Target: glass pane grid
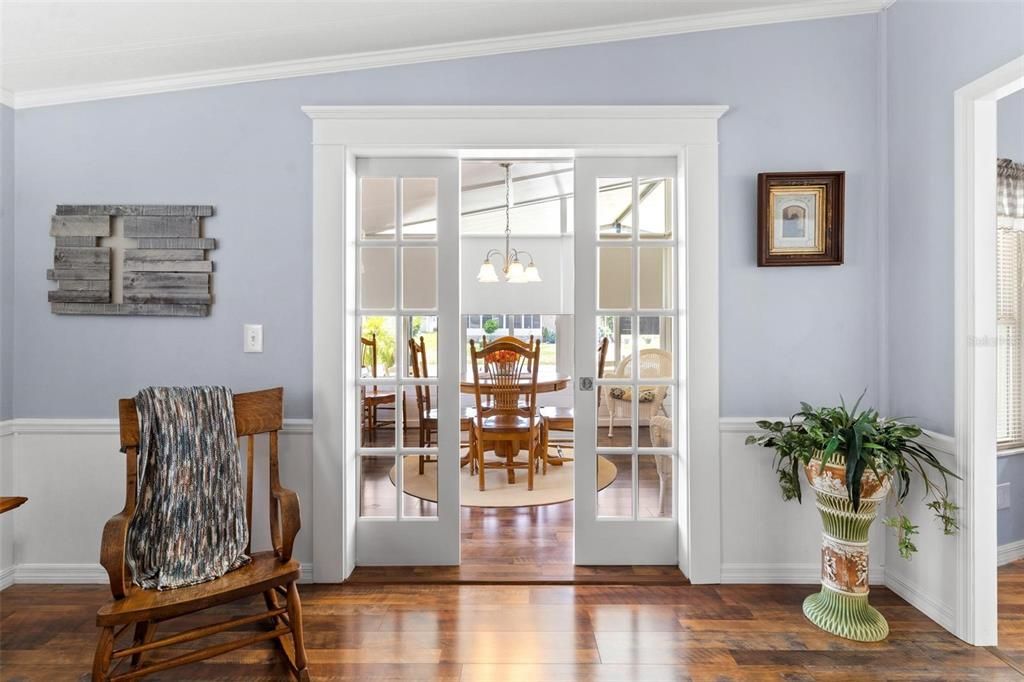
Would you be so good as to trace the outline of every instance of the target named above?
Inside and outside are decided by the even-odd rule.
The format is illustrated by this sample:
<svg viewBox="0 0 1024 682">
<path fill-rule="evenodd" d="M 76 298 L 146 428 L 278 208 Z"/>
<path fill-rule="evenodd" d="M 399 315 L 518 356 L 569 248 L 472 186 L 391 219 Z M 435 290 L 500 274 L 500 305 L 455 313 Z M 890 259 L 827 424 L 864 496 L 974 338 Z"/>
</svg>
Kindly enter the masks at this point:
<svg viewBox="0 0 1024 682">
<path fill-rule="evenodd" d="M 628 210 L 619 206 L 621 214 L 629 215 L 629 228 L 610 235 L 601 208 L 607 212 L 612 195 L 625 202 L 625 186 L 613 187 L 604 179 L 598 179 L 598 249 L 597 338 L 610 337 L 606 376 L 596 379 L 599 390 L 628 389 L 631 393 L 629 404 L 629 447 L 609 444 L 624 437 L 619 431 L 626 426 L 614 421 L 617 438 L 606 436 L 612 412 L 606 403 L 598 406 L 598 454 L 614 457 L 620 471 L 617 479 L 623 478 L 621 469 L 629 469 L 629 502 L 627 506 L 625 481 L 617 480 L 616 487 L 598 491 L 598 518 L 603 521 L 673 521 L 674 473 L 677 468 L 674 433 L 669 439 L 659 436 L 659 447 L 641 441 L 650 441 L 650 419 L 664 411 L 663 406 L 642 407 L 654 401 L 638 402 L 642 389 L 656 386 L 661 401 L 671 401 L 677 382 L 677 341 L 675 333 L 678 243 L 672 178 L 632 178 L 628 180 L 632 197 Z M 600 290 L 609 285 L 609 272 L 628 273 L 628 287 L 622 280 L 610 297 Z M 641 352 L 648 349 L 665 351 L 673 355 L 668 367 L 656 356 Z M 613 406 L 618 415 L 624 417 L 621 400 Z M 608 247 L 630 249 L 629 257 Z M 610 399 L 605 392 L 603 403 Z"/>
<path fill-rule="evenodd" d="M 403 484 L 406 469 L 397 464 L 415 462 L 413 470 L 418 477 L 421 456 L 435 467 L 439 453 L 436 444 L 420 446 L 416 420 L 420 417 L 415 387 L 430 387 L 434 393 L 438 383 L 436 338 L 437 316 L 437 178 L 406 178 L 398 177 L 383 178 L 375 184 L 361 182 L 360 189 L 360 227 L 356 243 L 360 272 L 356 286 L 361 336 L 377 335 L 377 362 L 359 359 L 356 376 L 361 397 L 391 393 L 393 399 L 377 405 L 378 423 L 369 436 L 365 413 L 360 414 L 357 454 L 359 458 L 360 496 L 360 519 L 368 521 L 437 521 L 436 491 L 432 502 L 410 494 Z M 413 333 L 427 342 L 427 377 L 413 377 L 408 341 Z M 377 192 L 367 201 L 367 188 Z M 432 283 L 421 281 L 423 272 Z M 370 348 L 358 343 L 361 350 Z"/>
<path fill-rule="evenodd" d="M 610 454 L 602 455 L 604 460 L 614 466 L 616 470 L 615 476 L 610 482 L 602 479 L 602 468 L 599 463 L 596 483 L 598 488 L 597 495 L 597 517 L 607 519 L 630 520 L 634 518 L 634 500 L 633 465 L 634 455 L 628 453 L 620 454 Z"/>
<path fill-rule="evenodd" d="M 646 241 L 652 237 L 672 237 L 674 225 L 674 213 L 673 188 L 672 177 L 648 177 L 638 179 L 637 232 L 641 239 Z"/>
<path fill-rule="evenodd" d="M 397 489 L 390 481 L 390 476 L 394 469 L 397 457 L 392 454 L 386 455 L 363 455 L 358 459 L 359 496 L 359 517 L 386 520 L 396 520 L 398 516 L 398 504 Z"/>
<path fill-rule="evenodd" d="M 674 518 L 674 500 L 676 461 L 674 453 L 662 451 L 638 454 L 636 467 L 638 492 L 637 516 L 639 520 L 660 520 Z"/>
<path fill-rule="evenodd" d="M 402 221 L 399 239 L 417 241 L 436 240 L 438 223 L 438 179 L 434 177 L 403 177 L 401 183 L 401 191 Z"/>
<path fill-rule="evenodd" d="M 432 456 L 425 452 L 419 452 L 413 455 L 403 455 L 399 459 L 404 465 L 399 469 L 401 485 L 395 487 L 403 491 L 400 508 L 400 519 L 421 520 L 429 518 L 437 519 L 438 479 L 437 472 L 438 460 L 436 454 Z"/>
<path fill-rule="evenodd" d="M 596 191 L 597 205 L 597 231 L 599 240 L 615 241 L 630 240 L 634 231 L 635 183 L 634 178 L 624 177 L 598 178 Z"/>
<path fill-rule="evenodd" d="M 417 310 L 436 311 L 438 302 L 437 292 L 438 272 L 438 248 L 434 246 L 410 246 L 401 248 L 403 286 L 401 308 L 405 311 Z"/>
<path fill-rule="evenodd" d="M 397 210 L 396 177 L 361 177 L 358 200 L 359 209 L 359 228 L 358 233 L 360 240 L 375 241 L 394 241 Z"/>
</svg>

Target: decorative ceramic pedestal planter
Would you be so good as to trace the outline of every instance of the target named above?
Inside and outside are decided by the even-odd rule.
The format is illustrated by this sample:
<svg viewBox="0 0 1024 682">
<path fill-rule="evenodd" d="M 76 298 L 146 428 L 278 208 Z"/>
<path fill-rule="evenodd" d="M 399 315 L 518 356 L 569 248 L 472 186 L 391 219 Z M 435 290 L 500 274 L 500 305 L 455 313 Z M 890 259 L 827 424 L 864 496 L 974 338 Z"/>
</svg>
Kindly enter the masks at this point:
<svg viewBox="0 0 1024 682">
<path fill-rule="evenodd" d="M 804 471 L 815 493 L 824 528 L 821 558 L 821 591 L 806 598 L 803 604 L 803 612 L 810 621 L 827 632 L 856 641 L 873 642 L 886 638 L 889 631 L 887 622 L 879 612 L 868 604 L 868 564 L 869 560 L 868 531 L 877 514 L 877 508 L 889 493 L 889 479 L 880 481 L 869 471 L 862 478 L 860 510 L 854 511 L 846 489 L 845 460 L 834 455 L 828 465 L 823 468 L 820 460 L 812 460 Z"/>
</svg>

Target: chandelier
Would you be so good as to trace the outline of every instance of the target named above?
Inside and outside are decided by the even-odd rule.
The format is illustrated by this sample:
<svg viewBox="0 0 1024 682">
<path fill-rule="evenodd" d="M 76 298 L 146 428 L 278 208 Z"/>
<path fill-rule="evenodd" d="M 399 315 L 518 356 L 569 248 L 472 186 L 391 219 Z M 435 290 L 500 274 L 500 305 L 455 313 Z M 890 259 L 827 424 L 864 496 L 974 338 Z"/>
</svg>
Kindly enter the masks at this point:
<svg viewBox="0 0 1024 682">
<path fill-rule="evenodd" d="M 542 281 L 531 254 L 511 247 L 510 211 L 511 205 L 511 162 L 500 163 L 505 170 L 505 249 L 503 254 L 499 249 L 492 249 L 488 251 L 480 268 L 477 278 L 478 282 L 485 283 L 493 283 L 499 281 L 495 266 L 492 262 L 493 256 L 502 256 L 501 268 L 507 281 L 511 283 L 517 283 L 538 282 Z M 524 267 L 520 255 L 528 259 L 528 265 Z"/>
</svg>

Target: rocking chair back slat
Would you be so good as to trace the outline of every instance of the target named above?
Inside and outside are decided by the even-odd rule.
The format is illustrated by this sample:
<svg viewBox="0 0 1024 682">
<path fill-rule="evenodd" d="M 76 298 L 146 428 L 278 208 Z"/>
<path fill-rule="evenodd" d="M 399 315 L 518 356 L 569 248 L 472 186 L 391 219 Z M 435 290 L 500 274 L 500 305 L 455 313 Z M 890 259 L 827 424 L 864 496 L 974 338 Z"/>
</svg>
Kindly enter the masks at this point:
<svg viewBox="0 0 1024 682">
<path fill-rule="evenodd" d="M 235 393 L 234 398 L 234 408 L 237 436 L 256 435 L 280 430 L 283 425 L 283 387 L 245 393 Z M 131 398 L 119 399 L 119 411 L 121 448 L 137 448 L 139 444 L 139 424 L 135 400 Z"/>
</svg>

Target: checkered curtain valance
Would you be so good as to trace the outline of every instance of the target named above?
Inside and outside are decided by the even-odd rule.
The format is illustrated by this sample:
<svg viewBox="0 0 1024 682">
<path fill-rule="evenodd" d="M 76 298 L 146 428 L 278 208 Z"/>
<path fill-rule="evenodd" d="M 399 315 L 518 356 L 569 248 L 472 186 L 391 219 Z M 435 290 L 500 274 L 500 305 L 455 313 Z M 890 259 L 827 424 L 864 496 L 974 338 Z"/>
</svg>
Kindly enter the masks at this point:
<svg viewBox="0 0 1024 682">
<path fill-rule="evenodd" d="M 999 226 L 1019 230 L 1024 230 L 1024 163 L 1018 163 L 1008 159 L 997 159 L 997 213 Z"/>
</svg>

